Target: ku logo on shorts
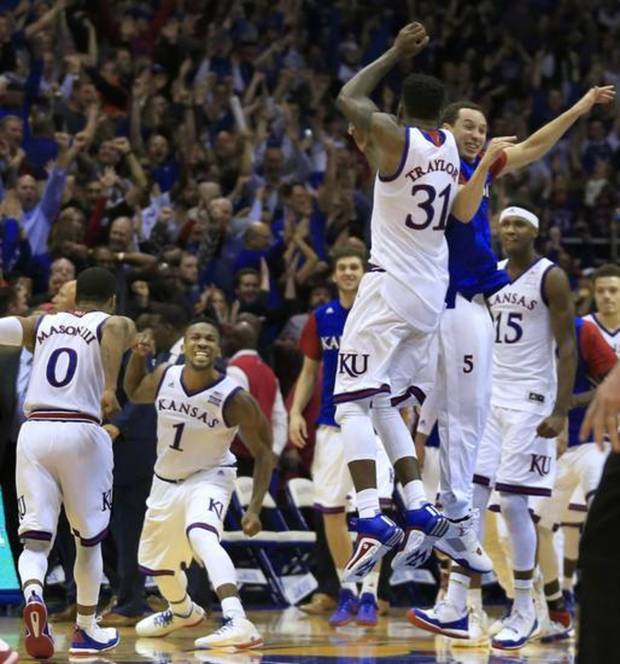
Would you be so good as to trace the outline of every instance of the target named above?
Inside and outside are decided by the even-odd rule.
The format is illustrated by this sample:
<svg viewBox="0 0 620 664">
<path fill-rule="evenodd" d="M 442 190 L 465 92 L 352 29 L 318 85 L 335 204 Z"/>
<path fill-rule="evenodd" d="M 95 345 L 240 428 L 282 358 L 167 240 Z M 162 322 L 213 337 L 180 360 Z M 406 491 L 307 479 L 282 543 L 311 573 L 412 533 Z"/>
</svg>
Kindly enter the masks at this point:
<svg viewBox="0 0 620 664">
<path fill-rule="evenodd" d="M 221 520 L 223 515 L 224 505 L 222 502 L 210 498 L 208 510 L 213 511 L 217 514 L 218 518 Z"/>
<path fill-rule="evenodd" d="M 111 511 L 112 507 L 112 489 L 102 492 L 102 512 Z"/>
<path fill-rule="evenodd" d="M 338 372 L 341 374 L 346 374 L 351 377 L 357 377 L 362 375 L 368 371 L 368 362 L 369 354 L 347 353 L 339 353 L 339 363 Z"/>
<path fill-rule="evenodd" d="M 531 459 L 530 472 L 536 472 L 539 476 L 543 477 L 549 474 L 551 467 L 551 457 L 549 456 L 537 454 L 531 454 Z"/>
</svg>

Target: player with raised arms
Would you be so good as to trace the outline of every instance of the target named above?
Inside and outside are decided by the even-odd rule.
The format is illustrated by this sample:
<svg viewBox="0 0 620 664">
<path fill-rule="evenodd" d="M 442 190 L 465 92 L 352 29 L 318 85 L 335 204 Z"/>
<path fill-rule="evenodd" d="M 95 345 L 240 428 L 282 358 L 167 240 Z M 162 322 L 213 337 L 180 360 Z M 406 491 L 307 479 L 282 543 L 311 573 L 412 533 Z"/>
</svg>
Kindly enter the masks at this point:
<svg viewBox="0 0 620 664">
<path fill-rule="evenodd" d="M 43 594 L 48 558 L 55 537 L 60 508 L 64 507 L 76 544 L 74 575 L 77 591 L 77 618 L 70 649 L 71 654 L 99 653 L 115 647 L 120 640 L 116 629 L 98 627 L 95 617 L 103 571 L 101 543 L 107 532 L 111 512 L 113 457 L 110 437 L 100 423 L 119 409 L 115 394 L 122 355 L 134 340 L 135 326 L 129 318 L 111 315 L 116 305 L 116 280 L 109 270 L 90 267 L 79 274 L 76 287 L 76 310 L 62 313 L 24 318 L 10 316 L 0 320 L 0 344 L 27 347 L 33 354 L 32 372 L 23 408 L 27 419 L 18 436 L 16 478 L 20 523 L 19 534 L 25 546 L 17 564 L 24 596 L 25 649 L 31 657 L 49 659 L 54 653 L 54 640 L 48 623 Z"/>
<path fill-rule="evenodd" d="M 229 448 L 238 432 L 255 458 L 252 497 L 242 520 L 243 531 L 251 537 L 261 530 L 259 515 L 274 465 L 271 427 L 255 400 L 232 379 L 216 370 L 214 363 L 221 354 L 219 329 L 215 323 L 205 319 L 192 322 L 186 330 L 183 343 L 185 365 L 162 365 L 147 374 L 145 357 L 151 350 L 146 338 L 139 334 L 125 373 L 124 388 L 129 399 L 137 403 L 154 403 L 157 414 L 157 457 L 138 554 L 142 571 L 153 576 L 169 607 L 142 620 L 136 626 L 137 635 L 152 637 L 164 636 L 178 629 L 199 624 L 204 618 L 204 611 L 187 595 L 187 578 L 182 567 L 196 557 L 205 567 L 222 607 L 225 624 L 213 633 L 195 641 L 197 648 L 230 647 L 242 650 L 259 646 L 264 642 L 255 627 L 247 618 L 239 597 L 234 564 L 220 542 L 223 524 L 236 479 L 236 459 Z"/>
</svg>

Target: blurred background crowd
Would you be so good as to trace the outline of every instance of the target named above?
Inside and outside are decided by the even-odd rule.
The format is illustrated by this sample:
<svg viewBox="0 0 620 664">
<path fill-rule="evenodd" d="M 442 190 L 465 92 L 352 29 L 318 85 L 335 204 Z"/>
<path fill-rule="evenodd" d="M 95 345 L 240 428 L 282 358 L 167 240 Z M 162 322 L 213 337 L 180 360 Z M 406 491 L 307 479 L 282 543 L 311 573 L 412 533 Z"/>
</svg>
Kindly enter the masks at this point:
<svg viewBox="0 0 620 664">
<path fill-rule="evenodd" d="M 387 48 L 399 28 L 414 17 L 424 23 L 432 41 L 414 64 L 419 70 L 438 75 L 446 84 L 450 101 L 467 97 L 486 108 L 490 135 L 514 135 L 522 139 L 570 106 L 592 85 L 620 84 L 620 5 L 614 0 L 544 0 L 460 2 L 353 0 L 149 0 L 0 0 L 0 314 L 63 310 L 73 295 L 64 286 L 86 265 L 111 268 L 118 280 L 119 313 L 130 315 L 154 331 L 154 356 L 168 360 L 189 318 L 205 312 L 223 324 L 227 356 L 255 346 L 278 379 L 285 402 L 302 361 L 296 346 L 308 311 L 332 297 L 329 275 L 330 252 L 344 242 L 368 246 L 373 176 L 334 105 L 338 90 L 353 74 Z M 593 300 L 588 276 L 596 265 L 617 259 L 618 169 L 620 162 L 620 108 L 597 105 L 540 163 L 496 183 L 493 210 L 513 195 L 530 203 L 542 219 L 539 251 L 564 267 L 572 281 L 580 315 L 589 312 Z M 278 431 L 283 473 L 307 473 L 310 460 L 286 444 L 286 413 L 274 405 L 273 422 Z M 395 113 L 401 80 L 414 63 L 403 63 L 387 76 L 376 92 L 377 104 Z M 152 466 L 132 482 L 149 481 Z M 257 338 L 242 325 L 251 323 Z"/>
</svg>

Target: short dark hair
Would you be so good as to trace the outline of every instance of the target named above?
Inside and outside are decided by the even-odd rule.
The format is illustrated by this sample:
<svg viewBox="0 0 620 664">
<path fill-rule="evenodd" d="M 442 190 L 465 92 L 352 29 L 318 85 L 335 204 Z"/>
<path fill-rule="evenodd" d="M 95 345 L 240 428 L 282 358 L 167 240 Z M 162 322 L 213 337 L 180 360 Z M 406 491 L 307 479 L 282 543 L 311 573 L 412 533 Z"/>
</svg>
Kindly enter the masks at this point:
<svg viewBox="0 0 620 664">
<path fill-rule="evenodd" d="M 600 278 L 611 277 L 616 277 L 620 278 L 620 266 L 611 263 L 609 264 L 605 264 L 597 269 L 594 273 L 592 277 L 592 283 L 596 285 L 596 280 Z"/>
<path fill-rule="evenodd" d="M 214 318 L 207 316 L 200 316 L 192 319 L 187 326 L 185 333 L 193 326 L 199 324 L 207 324 L 213 327 L 217 332 L 221 341 L 222 335 L 222 330 L 220 324 Z"/>
<path fill-rule="evenodd" d="M 404 80 L 402 90 L 402 98 L 403 108 L 405 112 L 409 117 L 427 120 L 438 120 L 444 99 L 444 86 L 442 82 L 435 77 L 423 74 L 414 73 L 407 76 Z"/>
<path fill-rule="evenodd" d="M 253 275 L 257 277 L 260 282 L 260 275 L 259 271 L 253 268 L 248 267 L 239 269 L 234 278 L 234 285 L 236 289 L 240 284 L 242 277 L 248 275 Z"/>
<path fill-rule="evenodd" d="M 92 267 L 84 270 L 77 276 L 76 293 L 76 303 L 85 302 L 91 302 L 99 304 L 103 304 L 110 300 L 116 294 L 117 286 L 116 279 L 113 273 L 105 268 L 97 267 Z"/>
<path fill-rule="evenodd" d="M 480 105 L 468 100 L 460 100 L 448 104 L 443 110 L 441 114 L 441 124 L 445 124 L 454 125 L 458 118 L 460 110 L 467 109 L 478 111 L 484 115 L 484 110 Z"/>
<path fill-rule="evenodd" d="M 359 258 L 365 271 L 367 264 L 367 256 L 360 248 L 351 244 L 345 243 L 335 247 L 331 253 L 331 264 L 332 272 L 335 270 L 337 262 L 342 259 L 353 257 Z"/>
<path fill-rule="evenodd" d="M 188 315 L 184 307 L 178 304 L 166 302 L 152 302 L 150 306 L 150 312 L 154 315 L 160 316 L 165 323 L 169 324 L 178 330 L 184 329 L 188 322 Z"/>
</svg>

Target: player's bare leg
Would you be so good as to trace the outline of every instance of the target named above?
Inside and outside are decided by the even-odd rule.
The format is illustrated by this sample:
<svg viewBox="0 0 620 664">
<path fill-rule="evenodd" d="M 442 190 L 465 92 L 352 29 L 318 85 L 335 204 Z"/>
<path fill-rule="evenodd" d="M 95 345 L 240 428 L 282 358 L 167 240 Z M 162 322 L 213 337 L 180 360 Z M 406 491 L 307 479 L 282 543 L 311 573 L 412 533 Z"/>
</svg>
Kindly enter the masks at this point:
<svg viewBox="0 0 620 664">
<path fill-rule="evenodd" d="M 77 593 L 77 615 L 70 650 L 71 654 L 94 654 L 112 649 L 119 644 L 119 635 L 115 628 L 102 628 L 95 621 L 103 568 L 101 544 L 85 545 L 76 537 L 76 556 L 74 568 L 74 575 Z"/>
<path fill-rule="evenodd" d="M 39 659 L 49 659 L 54 653 L 54 639 L 47 618 L 47 609 L 43 599 L 43 588 L 47 567 L 47 558 L 51 547 L 49 541 L 25 539 L 24 548 L 18 560 L 19 575 L 22 580 L 22 589 L 25 602 L 23 613 L 25 632 L 25 648 L 30 656 Z"/>
</svg>

